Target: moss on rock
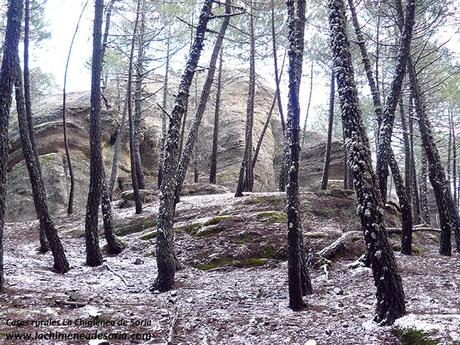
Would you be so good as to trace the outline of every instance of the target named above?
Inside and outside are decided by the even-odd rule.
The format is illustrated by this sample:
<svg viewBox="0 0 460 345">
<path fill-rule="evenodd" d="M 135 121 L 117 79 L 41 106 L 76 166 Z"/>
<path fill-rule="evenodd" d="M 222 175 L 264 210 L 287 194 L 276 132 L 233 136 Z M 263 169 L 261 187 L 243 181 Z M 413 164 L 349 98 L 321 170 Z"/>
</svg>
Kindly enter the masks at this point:
<svg viewBox="0 0 460 345">
<path fill-rule="evenodd" d="M 287 215 L 285 212 L 271 211 L 265 211 L 267 212 L 262 212 L 257 214 L 256 217 L 258 220 L 263 221 L 267 223 L 283 223 L 287 222 Z"/>
</svg>

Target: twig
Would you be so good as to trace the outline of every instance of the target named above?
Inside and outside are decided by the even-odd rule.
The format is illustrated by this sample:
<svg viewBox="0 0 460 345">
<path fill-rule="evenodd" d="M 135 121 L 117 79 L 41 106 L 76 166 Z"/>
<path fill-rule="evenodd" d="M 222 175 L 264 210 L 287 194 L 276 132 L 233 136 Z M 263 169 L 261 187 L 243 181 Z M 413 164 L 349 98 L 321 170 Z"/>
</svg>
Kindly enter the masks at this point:
<svg viewBox="0 0 460 345">
<path fill-rule="evenodd" d="M 176 305 L 175 309 L 173 318 L 172 318 L 170 327 L 169 332 L 167 345 L 174 345 L 173 341 L 174 335 L 174 329 L 176 325 L 178 316 L 178 309 Z"/>
<path fill-rule="evenodd" d="M 168 115 L 168 117 L 171 121 L 171 117 L 167 111 L 158 103 L 157 102 L 157 106 L 164 112 L 167 117 Z"/>
<path fill-rule="evenodd" d="M 115 271 L 107 264 L 105 264 L 105 266 L 107 269 L 107 270 L 111 272 L 115 275 L 121 279 L 126 286 L 133 286 L 129 284 L 128 283 L 124 277 Z"/>
</svg>

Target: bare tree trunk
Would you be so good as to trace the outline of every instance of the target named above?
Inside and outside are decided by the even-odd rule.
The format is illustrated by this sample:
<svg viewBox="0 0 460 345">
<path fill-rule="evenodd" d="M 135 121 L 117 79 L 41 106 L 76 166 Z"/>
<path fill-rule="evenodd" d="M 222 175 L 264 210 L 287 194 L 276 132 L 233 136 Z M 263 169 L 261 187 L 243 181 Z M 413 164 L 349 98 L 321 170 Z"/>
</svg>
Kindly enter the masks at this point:
<svg viewBox="0 0 460 345">
<path fill-rule="evenodd" d="M 431 223 L 428 202 L 428 195 L 427 178 L 428 164 L 425 150 L 422 146 L 421 151 L 422 158 L 421 163 L 420 186 L 420 203 L 421 215 L 422 219 L 426 224 L 430 225 Z"/>
<path fill-rule="evenodd" d="M 5 219 L 5 211 L 6 207 L 5 203 L 9 146 L 8 131 L 9 125 L 10 109 L 12 101 L 12 94 L 15 77 L 15 70 L 14 66 L 15 60 L 18 55 L 18 49 L 21 32 L 21 26 L 23 11 L 23 0 L 8 0 L 7 21 L 6 27 L 2 61 L 0 72 L 0 292 L 4 291 L 4 283 L 3 244 L 3 238 Z"/>
<path fill-rule="evenodd" d="M 89 0 L 87 0 L 84 5 L 82 9 L 70 44 L 65 67 L 63 89 L 63 103 L 62 108 L 63 130 L 63 136 L 66 158 L 70 180 L 70 186 L 68 206 L 67 212 L 69 215 L 73 213 L 73 205 L 75 185 L 75 181 L 73 171 L 72 163 L 70 155 L 67 135 L 66 114 L 66 86 L 68 70 L 71 55 L 74 42 L 79 29 L 79 26 L 84 12 L 87 6 Z"/>
<path fill-rule="evenodd" d="M 24 25 L 24 56 L 23 60 L 24 68 L 24 92 L 25 108 L 30 139 L 31 143 L 31 149 L 33 153 L 35 161 L 39 163 L 39 158 L 37 150 L 33 128 L 32 107 L 31 103 L 30 84 L 29 61 L 29 46 L 30 24 L 30 0 L 25 0 Z M 39 235 L 40 243 L 39 252 L 45 253 L 49 250 L 44 226 L 46 224 L 40 223 Z M 41 166 L 38 164 L 39 172 L 41 176 Z M 36 195 L 33 196 L 35 200 Z"/>
<path fill-rule="evenodd" d="M 102 168 L 101 141 L 101 125 L 100 121 L 101 105 L 101 91 L 100 86 L 101 82 L 102 62 L 101 54 L 102 50 L 101 42 L 102 32 L 103 11 L 104 5 L 103 0 L 96 0 L 93 33 L 92 81 L 91 88 L 90 138 L 90 182 L 86 212 L 85 230 L 86 246 L 86 263 L 90 266 L 97 266 L 101 265 L 103 260 L 99 245 L 98 228 L 98 224 L 99 208 L 101 196 Z"/>
<path fill-rule="evenodd" d="M 211 161 L 210 176 L 209 180 L 211 184 L 216 184 L 217 167 L 218 155 L 218 150 L 219 128 L 219 121 L 221 100 L 222 84 L 222 79 L 223 51 L 223 47 L 221 47 L 220 54 L 217 84 L 216 96 L 214 116 L 213 142 L 212 148 Z"/>
<path fill-rule="evenodd" d="M 162 106 L 165 111 L 167 109 L 168 91 L 169 74 L 170 64 L 170 52 L 171 32 L 170 25 L 168 25 L 168 33 L 166 47 L 166 53 L 165 74 L 163 86 L 163 97 Z M 165 140 L 167 133 L 167 122 L 168 122 L 166 113 L 162 111 L 161 131 L 160 152 L 158 172 L 158 188 L 160 188 L 162 179 L 162 169 L 164 158 L 164 154 Z"/>
<path fill-rule="evenodd" d="M 173 229 L 175 208 L 176 172 L 180 153 L 178 143 L 180 135 L 181 120 L 185 112 L 186 106 L 191 85 L 203 46 L 204 40 L 211 11 L 213 0 L 204 0 L 197 28 L 194 42 L 182 76 L 179 88 L 171 115 L 167 139 L 165 143 L 165 157 L 162 176 L 163 176 L 160 192 L 160 202 L 157 225 L 158 233 L 156 240 L 156 254 L 158 270 L 158 275 L 155 280 L 150 289 L 153 291 L 168 291 L 173 287 L 176 268 L 176 260 L 174 252 L 174 236 Z"/>
<path fill-rule="evenodd" d="M 311 62 L 310 77 L 310 86 L 306 112 L 303 130 L 302 138 L 301 147 L 304 147 L 306 138 L 307 126 L 307 122 L 309 115 L 311 105 L 312 93 L 314 76 L 313 71 L 314 73 L 314 61 L 313 58 Z"/>
<path fill-rule="evenodd" d="M 66 273 L 69 269 L 69 265 L 65 255 L 64 249 L 58 235 L 57 230 L 52 220 L 47 206 L 45 190 L 40 167 L 32 148 L 32 142 L 30 137 L 29 126 L 25 106 L 22 81 L 22 75 L 20 67 L 19 56 L 16 56 L 15 69 L 16 76 L 15 83 L 16 104 L 18 116 L 19 129 L 21 140 L 22 148 L 28 171 L 34 198 L 35 208 L 40 222 L 40 226 L 44 229 L 48 243 L 54 258 L 54 264 L 53 268 L 59 273 Z"/>
<path fill-rule="evenodd" d="M 288 16 L 288 26 L 289 48 L 288 52 L 289 60 L 289 73 L 288 120 L 288 139 L 290 151 L 288 183 L 286 192 L 287 198 L 288 232 L 288 270 L 289 292 L 289 306 L 294 310 L 301 310 L 305 305 L 301 296 L 312 293 L 310 280 L 307 269 L 303 252 L 303 235 L 299 209 L 299 182 L 298 178 L 300 154 L 300 117 L 299 90 L 302 73 L 304 42 L 305 18 L 305 0 L 287 0 Z"/>
<path fill-rule="evenodd" d="M 413 118 L 414 114 L 413 113 L 413 106 L 412 93 L 409 98 L 409 137 L 410 143 L 411 173 L 411 178 L 413 198 L 413 206 L 414 222 L 418 224 L 422 222 L 420 207 L 420 201 L 418 189 L 416 164 L 414 150 L 414 137 Z"/>
<path fill-rule="evenodd" d="M 382 198 L 377 187 L 377 179 L 372 167 L 370 145 L 362 121 L 362 115 L 359 105 L 350 51 L 350 46 L 346 29 L 345 5 L 343 0 L 328 0 L 329 12 L 329 21 L 331 36 L 331 44 L 338 91 L 340 99 L 342 112 L 342 120 L 347 141 L 349 163 L 353 168 L 354 178 L 358 202 L 358 213 L 361 219 L 364 237 L 369 254 L 368 259 L 373 272 L 374 281 L 377 288 L 377 304 L 375 321 L 383 325 L 390 325 L 398 318 L 405 314 L 405 308 L 404 293 L 394 254 L 389 244 L 383 218 Z"/>
<path fill-rule="evenodd" d="M 209 96 L 213 82 L 218 58 L 219 58 L 219 54 L 225 35 L 228 26 L 230 21 L 231 8 L 230 5 L 231 4 L 230 0 L 226 0 L 226 15 L 223 20 L 219 33 L 214 45 L 209 65 L 208 72 L 200 97 L 200 100 L 195 113 L 194 118 L 188 133 L 185 146 L 181 155 L 176 174 L 176 202 L 178 201 L 181 189 L 186 176 L 188 166 L 190 162 L 197 137 L 199 128 L 208 102 Z"/>
<path fill-rule="evenodd" d="M 329 177 L 329 171 L 330 159 L 332 143 L 332 137 L 334 114 L 335 88 L 335 78 L 334 73 L 332 70 L 331 73 L 330 89 L 329 110 L 328 127 L 327 138 L 327 142 L 325 155 L 322 182 L 321 189 L 326 191 Z"/>
<path fill-rule="evenodd" d="M 144 69 L 145 51 L 144 47 L 145 43 L 145 0 L 141 0 L 140 10 L 139 31 L 137 36 L 138 50 L 136 69 L 136 75 L 134 95 L 134 104 L 133 129 L 133 146 L 134 152 L 133 156 L 134 160 L 134 170 L 137 176 L 138 189 L 145 189 L 145 184 L 140 152 L 140 128 L 142 109 L 142 93 L 144 76 Z"/>
<path fill-rule="evenodd" d="M 387 182 L 389 158 L 391 147 L 391 143 L 395 117 L 395 113 L 402 87 L 406 71 L 407 61 L 409 56 L 413 30 L 415 14 L 415 0 L 408 0 L 406 7 L 406 19 L 400 23 L 401 39 L 394 77 L 390 86 L 390 92 L 386 101 L 379 133 L 379 144 L 377 152 L 377 165 L 376 170 L 379 181 L 379 186 L 383 200 L 386 201 Z"/>
<path fill-rule="evenodd" d="M 139 185 L 136 161 L 135 123 L 134 123 L 132 107 L 132 84 L 133 64 L 135 44 L 138 29 L 142 0 L 137 0 L 137 4 L 136 17 L 133 31 L 129 61 L 127 91 L 127 109 L 129 129 L 129 141 L 130 153 L 131 173 L 131 177 L 136 211 L 136 215 L 142 213 L 142 203 L 139 191 Z"/>
<path fill-rule="evenodd" d="M 235 196 L 239 197 L 243 195 L 243 191 L 247 191 L 252 192 L 254 179 L 252 168 L 253 164 L 253 145 L 252 138 L 253 134 L 254 108 L 254 102 L 256 82 L 255 67 L 255 48 L 254 15 L 253 0 L 250 0 L 250 5 L 251 10 L 249 22 L 250 40 L 250 51 L 249 64 L 250 62 L 249 89 L 247 103 L 247 114 L 245 138 L 245 146 L 244 155 L 240 170 L 237 188 Z"/>
</svg>

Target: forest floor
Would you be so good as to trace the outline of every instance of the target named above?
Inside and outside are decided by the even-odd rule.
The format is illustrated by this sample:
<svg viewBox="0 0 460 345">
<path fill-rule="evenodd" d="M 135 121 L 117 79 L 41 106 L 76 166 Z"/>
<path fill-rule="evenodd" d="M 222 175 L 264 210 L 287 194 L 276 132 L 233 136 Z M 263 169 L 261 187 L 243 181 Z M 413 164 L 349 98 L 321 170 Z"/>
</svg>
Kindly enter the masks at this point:
<svg viewBox="0 0 460 345">
<path fill-rule="evenodd" d="M 308 305 L 303 312 L 293 312 L 288 307 L 285 231 L 284 196 L 279 193 L 253 194 L 237 199 L 230 194 L 184 197 L 177 210 L 176 244 L 183 269 L 176 274 L 176 290 L 161 294 L 148 292 L 156 273 L 154 226 L 157 203 L 147 204 L 143 215 L 134 217 L 132 208 L 116 209 L 115 220 L 117 231 L 127 244 L 126 250 L 118 256 L 105 256 L 104 266 L 93 268 L 85 266 L 84 217 L 82 213 L 58 218 L 57 223 L 72 269 L 64 275 L 57 275 L 51 270 L 52 256 L 37 253 L 37 222 L 10 223 L 5 226 L 5 254 L 6 292 L 0 296 L 0 344 L 108 344 L 89 340 L 68 341 L 48 340 L 53 335 L 94 336 L 95 332 L 124 339 L 110 340 L 109 344 L 224 344 L 297 344 L 301 345 L 326 344 L 401 344 L 401 338 L 418 339 L 404 344 L 460 344 L 460 256 L 444 257 L 437 255 L 437 239 L 431 234 L 417 234 L 415 241 L 416 255 L 409 257 L 395 253 L 404 284 L 408 315 L 391 327 L 380 327 L 372 322 L 375 299 L 375 291 L 371 271 L 366 268 L 351 269 L 347 265 L 359 256 L 363 244 L 357 243 L 332 264 L 327 281 L 322 267 L 311 271 L 314 294 L 306 298 Z M 358 229 L 353 196 L 346 193 L 338 192 L 334 194 L 302 193 L 302 214 L 307 242 L 315 251 L 325 247 L 344 232 Z M 42 340 L 5 340 L 8 335 L 27 337 L 27 333 Z M 391 239 L 397 247 L 398 237 Z"/>
</svg>

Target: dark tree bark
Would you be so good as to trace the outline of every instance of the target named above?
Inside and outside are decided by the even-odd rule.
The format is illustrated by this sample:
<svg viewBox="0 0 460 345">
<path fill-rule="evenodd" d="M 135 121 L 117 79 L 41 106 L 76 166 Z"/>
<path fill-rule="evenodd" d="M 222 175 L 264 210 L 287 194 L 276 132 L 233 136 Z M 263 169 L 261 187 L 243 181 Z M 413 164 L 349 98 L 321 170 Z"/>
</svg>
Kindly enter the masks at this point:
<svg viewBox="0 0 460 345">
<path fill-rule="evenodd" d="M 449 108 L 450 115 L 450 119 L 452 131 L 452 169 L 453 191 L 453 197 L 456 208 L 458 214 L 458 206 L 456 201 L 457 199 L 457 157 L 456 142 L 455 121 L 453 115 L 453 109 Z"/>
<path fill-rule="evenodd" d="M 133 64 L 135 44 L 138 31 L 139 20 L 142 0 L 138 0 L 137 3 L 136 18 L 134 24 L 133 34 L 131 42 L 131 47 L 129 59 L 128 77 L 127 86 L 127 109 L 129 129 L 130 165 L 131 163 L 131 177 L 136 211 L 136 215 L 142 213 L 142 203 L 139 191 L 139 184 L 136 161 L 136 154 L 135 129 L 135 125 L 133 117 L 132 104 L 132 86 Z"/>
<path fill-rule="evenodd" d="M 110 31 L 111 19 L 112 12 L 114 5 L 117 0 L 110 0 L 110 1 L 107 5 L 105 11 L 106 14 L 105 19 L 105 25 L 104 32 L 102 40 L 102 50 L 101 54 L 103 62 L 102 72 L 104 75 L 104 63 L 105 55 L 108 45 L 108 40 Z M 102 87 L 102 93 L 107 87 L 108 79 L 108 75 L 106 74 L 102 79 L 103 84 Z"/>
<path fill-rule="evenodd" d="M 431 223 L 429 208 L 428 203 L 428 188 L 427 184 L 428 164 L 425 150 L 422 146 L 421 151 L 422 160 L 421 158 L 420 189 L 420 204 L 421 216 L 424 223 L 430 225 Z"/>
<path fill-rule="evenodd" d="M 301 147 L 304 147 L 306 138 L 307 126 L 307 121 L 309 116 L 311 104 L 312 94 L 314 75 L 313 76 L 314 68 L 314 62 L 312 59 L 311 63 L 310 76 L 310 83 L 309 94 L 307 104 L 307 108 L 306 113 L 303 130 L 302 138 Z"/>
<path fill-rule="evenodd" d="M 30 141 L 31 139 L 31 147 L 35 161 L 39 163 L 39 158 L 37 150 L 33 128 L 32 107 L 31 103 L 30 84 L 29 62 L 29 58 L 30 14 L 30 0 L 25 0 L 24 23 L 24 54 L 23 58 L 24 70 L 24 92 L 25 108 L 28 126 Z M 40 223 L 39 235 L 40 243 L 39 252 L 45 253 L 49 250 L 44 227 L 44 224 Z M 39 171 L 41 176 L 41 166 L 38 164 Z M 35 200 L 36 195 L 33 196 Z"/>
<path fill-rule="evenodd" d="M 390 92 L 386 101 L 379 130 L 379 143 L 377 153 L 377 165 L 376 169 L 379 182 L 379 186 L 383 200 L 386 202 L 388 169 L 389 159 L 391 148 L 391 142 L 394 124 L 396 108 L 399 100 L 406 71 L 407 61 L 410 55 L 410 49 L 415 18 L 415 0 L 407 0 L 406 11 L 406 18 L 401 27 L 401 39 L 394 77 L 390 86 Z"/>
<path fill-rule="evenodd" d="M 185 179 L 188 167 L 198 135 L 198 131 L 207 105 L 211 89 L 213 82 L 220 50 L 225 36 L 226 31 L 230 21 L 231 7 L 230 8 L 231 0 L 226 0 L 226 15 L 223 19 L 219 33 L 214 45 L 209 65 L 207 76 L 201 93 L 199 102 L 191 125 L 189 130 L 184 148 L 181 155 L 176 174 L 176 201 L 178 201 L 182 185 Z"/>
<path fill-rule="evenodd" d="M 164 110 L 162 112 L 161 131 L 160 152 L 158 172 L 158 188 L 160 188 L 162 180 L 162 176 L 164 157 L 165 140 L 167 133 L 167 115 Z M 166 55 L 165 72 L 165 76 L 163 86 L 163 99 L 162 104 L 163 110 L 167 109 L 168 91 L 169 74 L 170 66 L 170 49 L 171 35 L 170 26 L 168 26 L 168 34 L 166 46 Z"/>
<path fill-rule="evenodd" d="M 335 79 L 333 69 L 331 72 L 330 90 L 329 107 L 328 129 L 327 136 L 327 142 L 325 155 L 324 162 L 323 174 L 321 188 L 322 190 L 326 190 L 328 185 L 329 173 L 330 158 L 332 143 L 332 136 L 333 126 L 334 112 L 335 90 Z"/>
<path fill-rule="evenodd" d="M 137 176 L 138 189 L 145 189 L 145 184 L 140 152 L 140 127 L 142 111 L 142 96 L 143 82 L 145 74 L 144 68 L 145 52 L 144 45 L 145 47 L 145 0 L 141 0 L 140 9 L 139 31 L 137 36 L 138 51 L 136 67 L 136 75 L 134 95 L 134 105 L 133 128 L 133 140 L 134 144 L 133 146 L 134 152 L 133 156 L 134 160 L 134 170 Z"/>
<path fill-rule="evenodd" d="M 167 291 L 173 287 L 176 268 L 176 261 L 174 251 L 174 237 L 173 230 L 175 206 L 175 198 L 176 182 L 175 173 L 177 169 L 179 154 L 179 142 L 181 121 L 186 109 L 191 85 L 203 46 L 208 22 L 210 17 L 213 0 L 204 0 L 198 24 L 196 30 L 195 39 L 189 55 L 176 97 L 170 120 L 167 139 L 165 143 L 165 153 L 162 177 L 163 175 L 162 183 L 160 189 L 160 202 L 157 225 L 158 233 L 156 240 L 156 254 L 158 270 L 158 275 L 150 290 Z"/>
<path fill-rule="evenodd" d="M 346 27 L 345 6 L 343 0 L 328 0 L 331 43 L 338 92 L 341 104 L 342 118 L 348 151 L 349 163 L 353 168 L 354 179 L 358 203 L 358 213 L 360 217 L 365 241 L 368 249 L 368 259 L 373 272 L 374 281 L 377 289 L 377 304 L 375 321 L 383 325 L 390 325 L 398 318 L 405 314 L 405 305 L 403 289 L 394 254 L 389 244 L 383 218 L 382 198 L 377 187 L 377 179 L 372 167 L 370 145 L 364 127 L 356 87 L 348 37 Z"/>
<path fill-rule="evenodd" d="M 29 130 L 29 125 L 26 112 L 23 86 L 22 81 L 22 75 L 19 58 L 17 54 L 15 64 L 15 88 L 16 104 L 18 116 L 19 129 L 22 148 L 28 171 L 31 184 L 35 207 L 40 222 L 40 226 L 44 229 L 47 239 L 50 248 L 54 259 L 54 264 L 53 268 L 59 273 L 66 273 L 69 269 L 69 265 L 65 255 L 64 249 L 58 235 L 57 230 L 51 218 L 47 205 L 45 190 L 40 167 L 32 148 L 32 143 Z"/>
<path fill-rule="evenodd" d="M 84 12 L 88 4 L 89 0 L 87 0 L 84 5 L 80 13 L 74 33 L 70 44 L 65 67 L 63 87 L 62 119 L 63 121 L 63 138 L 66 158 L 67 164 L 70 180 L 70 186 L 68 206 L 67 213 L 69 215 L 73 213 L 73 202 L 74 198 L 75 182 L 72 163 L 70 155 L 67 134 L 66 104 L 66 89 L 68 69 L 72 52 L 73 45 L 78 32 L 80 23 Z"/>
<path fill-rule="evenodd" d="M 8 130 L 9 126 L 10 109 L 12 100 L 12 93 L 15 75 L 14 63 L 18 53 L 18 47 L 20 38 L 23 9 L 23 0 L 8 0 L 7 20 L 3 52 L 2 63 L 0 73 L 0 292 L 4 291 L 3 248 L 3 236 L 5 220 L 5 205 L 7 174 L 7 167 L 9 148 Z"/>
<path fill-rule="evenodd" d="M 451 255 L 451 233 L 454 232 L 458 251 L 460 251 L 460 222 L 448 183 L 435 141 L 432 134 L 431 124 L 426 113 L 415 68 L 410 58 L 409 63 L 409 70 L 412 92 L 413 92 L 416 112 L 419 120 L 419 127 L 423 146 L 425 150 L 428 163 L 429 163 L 429 178 L 433 188 L 439 214 L 441 233 L 440 247 L 439 251 L 441 255 Z"/>
<path fill-rule="evenodd" d="M 235 195 L 237 197 L 241 197 L 244 191 L 252 192 L 254 179 L 252 168 L 253 164 L 253 134 L 254 108 L 254 102 L 256 82 L 255 67 L 255 37 L 253 0 L 250 0 L 250 5 L 251 11 L 249 20 L 250 52 L 249 61 L 250 65 L 249 74 L 249 81 L 248 90 L 249 88 L 247 103 L 247 115 L 245 137 L 245 144 L 244 155 L 239 174 L 237 189 Z"/>
<path fill-rule="evenodd" d="M 407 195 L 408 202 L 411 202 L 412 196 L 412 163 L 411 150 L 410 135 L 407 124 L 406 115 L 403 102 L 403 97 L 400 97 L 399 104 L 401 127 L 403 132 L 404 152 L 404 183 Z"/>
<path fill-rule="evenodd" d="M 91 90 L 90 137 L 90 183 L 86 211 L 85 229 L 86 249 L 86 263 L 90 266 L 97 266 L 101 265 L 103 260 L 99 245 L 98 228 L 98 214 L 101 196 L 102 168 L 101 141 L 101 125 L 100 121 L 101 105 L 101 92 L 102 56 L 101 57 L 102 49 L 101 43 L 103 14 L 104 4 L 103 0 L 96 0 L 95 5 L 95 11 L 93 31 L 92 81 L 91 86 Z"/>
<path fill-rule="evenodd" d="M 217 183 L 216 179 L 217 173 L 218 151 L 219 129 L 220 106 L 221 102 L 222 82 L 222 77 L 223 69 L 222 71 L 223 59 L 223 47 L 221 47 L 219 63 L 216 93 L 214 116 L 213 141 L 211 157 L 210 177 L 209 179 L 210 183 L 215 184 Z"/>
<path fill-rule="evenodd" d="M 289 48 L 288 52 L 289 62 L 289 85 L 287 126 L 289 147 L 290 148 L 288 182 L 286 194 L 287 194 L 288 236 L 288 270 L 289 292 L 289 306 L 294 310 L 300 310 L 305 306 L 302 296 L 311 293 L 311 285 L 305 262 L 303 251 L 303 235 L 299 209 L 299 182 L 298 178 L 300 154 L 300 117 L 299 90 L 302 73 L 304 42 L 305 20 L 305 0 L 286 0 L 288 12 L 288 26 Z"/>
</svg>

